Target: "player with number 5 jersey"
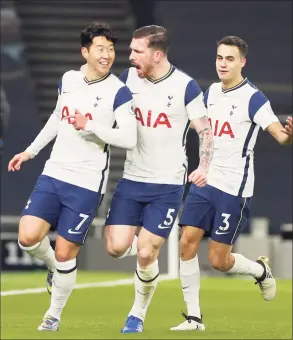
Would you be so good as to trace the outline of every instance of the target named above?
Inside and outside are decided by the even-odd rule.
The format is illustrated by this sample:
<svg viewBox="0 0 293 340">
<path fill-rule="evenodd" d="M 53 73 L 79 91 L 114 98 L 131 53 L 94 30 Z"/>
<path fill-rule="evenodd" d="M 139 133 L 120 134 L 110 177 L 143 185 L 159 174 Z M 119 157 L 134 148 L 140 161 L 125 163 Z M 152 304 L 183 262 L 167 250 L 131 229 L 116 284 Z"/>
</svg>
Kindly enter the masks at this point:
<svg viewBox="0 0 293 340">
<path fill-rule="evenodd" d="M 206 184 L 206 178 L 213 150 L 213 140 L 211 130 L 203 103 L 203 93 L 194 79 L 172 65 L 168 60 L 167 55 L 169 44 L 166 28 L 153 25 L 140 28 L 134 32 L 130 47 L 131 51 L 130 60 L 133 66 L 122 73 L 120 78 L 130 89 L 133 95 L 133 109 L 137 120 L 138 142 L 135 148 L 127 153 L 124 169 L 123 178 L 120 180 L 113 196 L 108 216 L 106 221 L 105 234 L 107 249 L 110 255 L 120 258 L 129 255 L 137 254 L 137 266 L 134 278 L 135 288 L 135 300 L 122 331 L 124 333 L 142 332 L 145 316 L 158 282 L 159 268 L 157 259 L 161 247 L 169 235 L 175 222 L 182 199 L 187 174 L 186 137 L 191 121 L 200 137 L 200 164 L 193 177 L 194 182 L 201 187 Z M 136 232 L 139 227 L 141 227 L 137 240 Z"/>
<path fill-rule="evenodd" d="M 110 165 L 110 153 L 109 144 L 131 150 L 136 144 L 137 138 L 136 121 L 132 111 L 132 96 L 130 91 L 117 77 L 109 73 L 115 58 L 115 48 L 116 38 L 110 27 L 106 24 L 92 23 L 81 34 L 81 53 L 87 62 L 86 68 L 76 71 L 70 70 L 63 75 L 59 84 L 57 106 L 43 129 L 29 147 L 23 152 L 13 157 L 8 166 L 8 171 L 18 171 L 22 163 L 36 156 L 52 139 L 56 138 L 51 154 L 22 213 L 19 225 L 19 246 L 28 253 L 44 261 L 48 268 L 47 287 L 51 297 L 51 305 L 37 330 L 42 331 L 56 331 L 59 326 L 62 311 L 75 285 L 77 272 L 76 267 L 76 259 L 81 245 L 85 242 L 90 226 L 105 193 Z M 55 251 L 51 248 L 47 234 L 51 227 L 57 231 Z"/>
</svg>

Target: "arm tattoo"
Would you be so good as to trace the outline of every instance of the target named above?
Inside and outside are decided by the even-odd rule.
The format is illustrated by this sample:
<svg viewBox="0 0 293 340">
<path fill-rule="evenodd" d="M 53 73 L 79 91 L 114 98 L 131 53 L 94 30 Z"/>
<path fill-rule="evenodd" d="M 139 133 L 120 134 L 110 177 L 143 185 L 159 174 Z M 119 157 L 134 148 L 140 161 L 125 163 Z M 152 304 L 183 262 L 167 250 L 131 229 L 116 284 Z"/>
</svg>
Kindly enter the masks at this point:
<svg viewBox="0 0 293 340">
<path fill-rule="evenodd" d="M 214 144 L 213 141 L 213 137 L 212 133 L 211 128 L 205 128 L 198 134 L 199 136 L 199 153 L 200 159 L 199 166 L 206 171 L 208 171 L 212 159 L 213 153 Z"/>
</svg>

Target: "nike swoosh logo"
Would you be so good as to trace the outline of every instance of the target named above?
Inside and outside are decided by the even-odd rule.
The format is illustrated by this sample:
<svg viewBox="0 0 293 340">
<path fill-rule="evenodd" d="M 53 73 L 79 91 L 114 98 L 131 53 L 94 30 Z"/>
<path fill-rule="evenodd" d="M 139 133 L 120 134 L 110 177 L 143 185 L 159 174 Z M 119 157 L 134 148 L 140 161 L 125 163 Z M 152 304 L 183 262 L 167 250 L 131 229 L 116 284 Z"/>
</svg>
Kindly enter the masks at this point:
<svg viewBox="0 0 293 340">
<path fill-rule="evenodd" d="M 146 295 L 150 294 L 148 293 L 141 293 L 138 289 L 137 291 L 138 293 L 145 296 Z"/>
<path fill-rule="evenodd" d="M 218 231 L 214 232 L 218 235 L 222 235 L 230 233 L 228 232 L 221 232 Z"/>
<path fill-rule="evenodd" d="M 76 231 L 72 231 L 70 228 L 68 231 L 69 234 L 82 234 L 82 232 Z"/>
<path fill-rule="evenodd" d="M 161 224 L 157 226 L 159 227 L 157 228 L 162 229 L 168 229 L 171 227 L 169 226 L 162 226 Z"/>
<path fill-rule="evenodd" d="M 191 286 L 185 286 L 187 287 L 182 287 L 182 290 L 189 288 Z"/>
<path fill-rule="evenodd" d="M 138 95 L 140 93 L 132 92 L 132 95 Z"/>
</svg>

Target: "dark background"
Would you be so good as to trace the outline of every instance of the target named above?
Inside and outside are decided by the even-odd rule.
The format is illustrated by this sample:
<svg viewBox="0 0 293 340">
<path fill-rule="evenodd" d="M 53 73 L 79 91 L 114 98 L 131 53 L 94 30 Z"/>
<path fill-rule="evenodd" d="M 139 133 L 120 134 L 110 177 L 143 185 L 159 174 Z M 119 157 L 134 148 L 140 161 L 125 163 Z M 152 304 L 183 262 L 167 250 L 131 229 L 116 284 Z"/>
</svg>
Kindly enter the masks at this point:
<svg viewBox="0 0 293 340">
<path fill-rule="evenodd" d="M 34 161 L 28 162 L 19 174 L 7 174 L 7 163 L 14 154 L 23 150 L 37 134 L 54 108 L 56 97 L 54 91 L 63 72 L 81 65 L 82 61 L 79 55 L 79 32 L 92 21 L 97 20 L 107 21 L 119 30 L 122 37 L 118 46 L 114 72 L 118 74 L 128 66 L 128 47 L 133 29 L 143 25 L 156 24 L 165 26 L 169 31 L 171 46 L 169 57 L 171 62 L 195 78 L 204 91 L 217 78 L 215 67 L 216 41 L 227 35 L 237 35 L 246 40 L 249 46 L 248 59 L 244 74 L 265 93 L 270 100 L 275 113 L 283 120 L 286 115 L 292 115 L 292 1 L 156 1 L 150 0 L 118 1 L 73 1 L 69 2 L 59 1 L 7 1 L 1 3 L 1 140 L 5 148 L 1 148 L 2 159 L 1 172 L 1 214 L 18 216 L 50 152 L 50 145 Z M 292 147 L 281 147 L 267 133 L 260 132 L 256 148 L 255 165 L 256 181 L 252 212 L 253 216 L 267 217 L 270 221 L 270 232 L 278 233 L 282 223 L 292 223 Z M 196 133 L 190 131 L 188 137 L 189 171 L 198 165 L 198 142 Z M 50 31 L 54 32 L 49 42 Z M 123 164 L 123 160 L 119 164 L 121 169 Z"/>
</svg>

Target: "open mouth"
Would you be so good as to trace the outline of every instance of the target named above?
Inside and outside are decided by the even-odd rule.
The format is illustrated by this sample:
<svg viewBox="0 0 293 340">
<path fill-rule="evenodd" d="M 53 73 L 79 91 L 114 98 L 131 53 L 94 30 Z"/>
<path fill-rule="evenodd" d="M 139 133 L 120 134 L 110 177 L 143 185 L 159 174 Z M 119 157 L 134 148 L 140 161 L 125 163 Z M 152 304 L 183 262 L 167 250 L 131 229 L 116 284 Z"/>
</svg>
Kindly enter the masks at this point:
<svg viewBox="0 0 293 340">
<path fill-rule="evenodd" d="M 103 66 L 109 66 L 110 62 L 109 64 L 109 61 L 99 61 L 99 64 Z"/>
</svg>

